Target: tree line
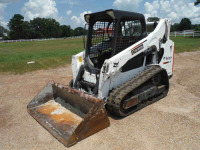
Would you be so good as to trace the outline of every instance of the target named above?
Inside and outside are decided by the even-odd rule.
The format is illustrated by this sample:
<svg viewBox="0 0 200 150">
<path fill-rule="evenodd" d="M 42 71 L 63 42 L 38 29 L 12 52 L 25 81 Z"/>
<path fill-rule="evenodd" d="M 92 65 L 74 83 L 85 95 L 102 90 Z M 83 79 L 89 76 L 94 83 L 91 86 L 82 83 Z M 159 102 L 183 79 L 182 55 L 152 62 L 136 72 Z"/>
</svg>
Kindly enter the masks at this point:
<svg viewBox="0 0 200 150">
<path fill-rule="evenodd" d="M 40 17 L 34 18 L 35 19 L 29 21 L 25 21 L 23 16 L 19 14 L 15 14 L 10 20 L 8 24 L 9 31 L 1 26 L 0 27 L 0 37 L 3 37 L 4 40 L 8 40 L 27 39 L 32 39 L 53 38 L 62 38 L 66 37 L 83 35 L 87 31 L 82 27 L 78 27 L 74 29 L 71 28 L 70 25 L 62 25 L 54 19 L 48 18 L 38 18 Z M 171 26 L 171 32 L 178 31 L 188 30 L 193 29 L 196 31 L 200 31 L 200 24 L 192 25 L 191 20 L 188 18 L 184 18 L 179 22 L 181 23 L 176 23 L 172 25 Z M 152 22 L 159 21 L 159 17 L 149 17 L 146 21 Z M 151 30 L 148 26 L 146 31 Z M 7 34 L 2 34 L 5 33 Z"/>
<path fill-rule="evenodd" d="M 35 19 L 29 21 L 25 21 L 23 16 L 19 14 L 15 14 L 10 20 L 8 24 L 8 26 L 9 30 L 5 30 L 2 26 L 1 28 L 0 26 L 0 32 L 2 28 L 3 33 L 7 33 L 6 37 L 5 35 L 4 38 L 5 39 L 10 39 L 14 40 L 21 39 L 33 39 L 52 38 L 61 38 L 66 37 L 83 35 L 83 34 L 85 31 L 85 29 L 81 27 L 78 27 L 74 29 L 71 28 L 70 25 L 62 25 L 54 19 L 48 18 L 38 18 L 40 17 L 34 18 Z M 1 32 L 0 37 L 2 33 L 2 32 Z"/>
<path fill-rule="evenodd" d="M 192 29 L 196 31 L 200 31 L 200 24 L 192 24 L 190 19 L 188 18 L 184 18 L 179 22 L 181 23 L 176 23 L 171 26 L 171 32 L 177 31 L 190 30 Z"/>
<path fill-rule="evenodd" d="M 194 26 L 189 18 L 182 18 L 180 22 L 181 23 L 176 23 L 171 25 L 171 27 L 170 31 L 172 32 L 176 31 L 191 30 L 200 31 L 200 24 L 194 24 Z M 147 21 L 152 22 L 159 21 L 160 18 L 156 17 L 149 17 L 147 20 Z M 150 28 L 149 30 L 151 30 Z M 147 28 L 148 30 L 148 27 Z"/>
</svg>

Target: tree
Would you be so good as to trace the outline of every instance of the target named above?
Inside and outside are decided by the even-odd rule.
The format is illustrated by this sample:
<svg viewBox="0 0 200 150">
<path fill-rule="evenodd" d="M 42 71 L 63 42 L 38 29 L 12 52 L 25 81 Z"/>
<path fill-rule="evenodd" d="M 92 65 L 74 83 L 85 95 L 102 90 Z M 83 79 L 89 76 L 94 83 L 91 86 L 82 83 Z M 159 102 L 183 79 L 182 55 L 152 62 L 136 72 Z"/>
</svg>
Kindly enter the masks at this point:
<svg viewBox="0 0 200 150">
<path fill-rule="evenodd" d="M 31 34 L 31 30 L 29 22 L 25 21 L 24 23 L 24 18 L 23 16 L 19 14 L 15 14 L 11 20 L 9 22 L 8 26 L 10 30 L 9 35 L 11 39 L 26 39 L 30 38 Z"/>
<path fill-rule="evenodd" d="M 76 36 L 85 35 L 83 34 L 87 31 L 82 27 L 78 27 L 74 29 L 74 36 Z"/>
<path fill-rule="evenodd" d="M 149 22 L 152 22 L 159 21 L 160 18 L 156 17 L 150 17 L 146 20 Z"/>
<path fill-rule="evenodd" d="M 194 4 L 195 6 L 199 4 L 200 4 L 200 0 L 197 0 Z"/>
<path fill-rule="evenodd" d="M 55 19 L 45 18 L 38 18 L 40 17 L 36 18 L 30 21 L 30 23 L 33 33 L 33 37 L 36 38 L 57 38 L 61 36 L 61 32 L 62 32 L 60 25 Z"/>
<path fill-rule="evenodd" d="M 24 21 L 22 25 L 23 30 L 22 33 L 24 34 L 24 38 L 27 39 L 33 38 L 32 37 L 32 33 L 31 35 L 32 32 L 30 24 L 28 21 Z"/>
<path fill-rule="evenodd" d="M 32 33 L 32 38 L 45 38 L 45 33 L 46 33 L 45 29 L 45 25 L 43 19 L 38 17 L 36 19 L 35 17 L 32 21 L 31 19 L 30 23 L 32 31 L 33 35 Z"/>
<path fill-rule="evenodd" d="M 0 37 L 3 37 L 3 40 L 9 40 L 10 38 L 8 36 L 9 31 L 2 26 L 0 26 Z"/>
<path fill-rule="evenodd" d="M 67 37 L 71 36 L 71 29 L 70 25 L 66 26 L 68 25 L 64 25 L 60 26 L 61 28 L 61 37 Z"/>
<path fill-rule="evenodd" d="M 190 19 L 188 18 L 183 18 L 180 23 L 179 26 L 179 28 L 182 32 L 184 30 L 188 30 L 192 28 L 191 24 L 192 26 Z"/>
<path fill-rule="evenodd" d="M 9 22 L 8 26 L 10 30 L 9 35 L 5 38 L 14 39 L 12 40 L 18 39 L 22 39 L 35 38 L 33 39 L 40 38 L 56 38 L 73 36 L 75 35 L 76 36 L 83 35 L 84 34 L 86 30 L 85 29 L 81 27 L 77 27 L 75 30 L 71 29 L 70 25 L 62 25 L 54 19 L 48 18 L 38 18 L 40 17 L 35 18 L 29 22 L 28 21 L 24 21 L 24 17 L 23 16 L 19 14 L 15 14 L 11 20 Z M 0 28 L 0 35 L 1 37 L 1 32 L 2 28 Z"/>
<path fill-rule="evenodd" d="M 70 31 L 70 36 L 74 36 L 74 30 L 72 28 Z"/>
<path fill-rule="evenodd" d="M 0 26 L 0 37 L 3 37 L 5 32 L 6 33 L 9 31 L 2 26 Z"/>
<path fill-rule="evenodd" d="M 171 32 L 178 31 L 180 31 L 180 28 L 178 23 L 174 23 L 176 24 L 171 25 Z"/>
<path fill-rule="evenodd" d="M 195 27 L 195 31 L 200 31 L 200 25 Z"/>
<path fill-rule="evenodd" d="M 45 21 L 47 25 L 47 32 L 48 30 L 47 34 L 47 38 L 53 38 L 51 37 L 55 38 L 59 38 L 61 35 L 62 29 L 61 31 L 60 25 L 61 24 L 54 19 L 47 18 L 49 19 L 45 19 Z"/>
</svg>

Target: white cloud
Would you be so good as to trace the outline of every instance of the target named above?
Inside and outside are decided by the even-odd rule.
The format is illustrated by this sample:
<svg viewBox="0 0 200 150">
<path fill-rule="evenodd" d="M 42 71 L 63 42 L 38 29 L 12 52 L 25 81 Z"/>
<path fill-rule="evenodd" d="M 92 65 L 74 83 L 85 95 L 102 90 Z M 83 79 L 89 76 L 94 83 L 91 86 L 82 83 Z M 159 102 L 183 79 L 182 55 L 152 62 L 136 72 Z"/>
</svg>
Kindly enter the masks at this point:
<svg viewBox="0 0 200 150">
<path fill-rule="evenodd" d="M 72 27 L 76 28 L 74 27 L 83 26 L 85 23 L 84 16 L 85 14 L 89 14 L 93 12 L 90 11 L 86 11 L 82 12 L 79 16 L 73 16 L 71 17 L 72 25 L 71 23 Z"/>
<path fill-rule="evenodd" d="M 6 22 L 4 17 L 3 16 L 5 10 L 7 6 L 7 4 L 1 3 L 0 4 L 0 25 L 6 28 L 8 23 L 9 22 Z"/>
<path fill-rule="evenodd" d="M 4 21 L 4 18 L 1 22 L 1 17 L 0 19 L 0 25 L 4 27 L 5 28 L 7 28 L 8 22 Z"/>
<path fill-rule="evenodd" d="M 78 26 L 81 24 L 81 20 L 76 16 L 72 16 L 71 20 L 72 20 L 75 25 Z"/>
<path fill-rule="evenodd" d="M 149 14 L 144 14 L 146 20 L 150 17 L 152 16 Z"/>
<path fill-rule="evenodd" d="M 198 6 L 194 6 L 194 0 L 152 0 L 154 1 L 149 1 L 144 3 L 144 12 L 145 18 L 149 17 L 153 16 L 151 17 L 170 18 L 173 23 L 178 22 L 180 22 L 181 19 L 186 17 L 190 19 L 191 19 L 192 23 L 200 23 L 200 7 Z M 141 7 L 142 3 L 140 3 L 144 0 L 115 0 L 113 4 L 113 6 L 117 7 L 119 9 L 131 11 L 138 11 L 138 8 Z"/>
<path fill-rule="evenodd" d="M 148 2 L 147 2 L 144 4 L 145 10 L 147 13 L 151 13 L 154 9 L 153 5 L 152 5 Z"/>
<path fill-rule="evenodd" d="M 140 4 L 143 0 L 115 0 L 113 4 L 113 6 L 117 7 L 118 9 L 130 11 L 136 11 L 138 8 Z"/>
<path fill-rule="evenodd" d="M 194 3 L 189 0 L 155 0 L 151 3 L 147 2 L 144 4 L 145 12 L 145 16 L 154 16 L 164 18 L 169 18 L 174 24 L 175 22 L 178 23 L 183 18 L 188 18 L 195 24 L 200 23 L 200 7 L 194 6 Z"/>
<path fill-rule="evenodd" d="M 0 25 L 6 28 L 7 28 L 8 21 L 7 23 L 7 21 L 5 21 L 4 13 L 5 15 L 5 9 L 7 8 L 7 4 L 8 5 L 11 3 L 17 2 L 22 0 L 0 0 Z"/>
<path fill-rule="evenodd" d="M 8 22 L 5 21 L 4 17 L 0 16 L 0 26 L 4 26 L 2 27 L 7 28 Z"/>
<path fill-rule="evenodd" d="M 170 13 L 171 11 L 171 5 L 169 1 L 160 1 L 161 9 L 162 12 L 166 13 Z"/>
<path fill-rule="evenodd" d="M 172 12 L 167 15 L 169 19 L 170 18 L 173 22 L 173 20 L 176 21 L 174 20 L 179 20 L 179 19 L 178 15 L 174 12 Z"/>
<path fill-rule="evenodd" d="M 62 19 L 62 18 L 58 16 L 58 9 L 56 7 L 56 2 L 53 0 L 29 0 L 29 1 L 25 3 L 23 8 L 22 11 L 24 14 L 25 20 L 31 20 L 37 17 L 48 18 L 53 18 L 57 20 L 57 21 L 61 21 Z"/>
<path fill-rule="evenodd" d="M 0 14 L 3 14 L 5 9 L 7 6 L 8 5 L 4 4 L 0 3 Z"/>
<path fill-rule="evenodd" d="M 65 13 L 69 16 L 72 12 L 72 10 L 69 10 Z"/>
</svg>

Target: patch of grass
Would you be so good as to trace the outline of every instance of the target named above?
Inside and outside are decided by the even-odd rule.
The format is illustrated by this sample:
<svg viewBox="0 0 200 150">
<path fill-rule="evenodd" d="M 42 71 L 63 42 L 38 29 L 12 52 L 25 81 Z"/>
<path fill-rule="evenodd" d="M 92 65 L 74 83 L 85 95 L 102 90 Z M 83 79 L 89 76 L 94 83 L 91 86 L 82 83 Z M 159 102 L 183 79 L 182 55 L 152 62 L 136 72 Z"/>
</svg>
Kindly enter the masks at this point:
<svg viewBox="0 0 200 150">
<path fill-rule="evenodd" d="M 54 67 L 63 66 L 71 63 L 71 56 L 80 52 L 84 49 L 83 46 L 83 40 L 81 39 L 64 39 L 62 40 L 43 41 L 31 42 L 6 43 L 0 43 L 0 72 L 10 72 L 20 74 L 36 70 L 42 69 L 46 69 Z M 191 51 L 200 50 L 200 38 L 178 37 L 171 37 L 171 38 L 175 43 L 176 51 L 174 52 L 178 53 L 187 51 Z M 28 64 L 26 63 L 30 61 L 35 61 L 35 64 Z"/>
<path fill-rule="evenodd" d="M 171 37 L 169 38 L 175 42 L 175 53 L 186 52 L 188 52 L 200 50 L 200 38 L 186 37 Z"/>
<path fill-rule="evenodd" d="M 84 49 L 83 47 L 83 43 L 82 39 L 64 39 L 64 40 L 42 41 L 32 42 L 4 43 L 0 43 L 0 72 L 9 72 L 22 74 L 23 73 L 41 69 L 47 69 L 51 67 L 55 67 L 62 66 L 66 64 L 70 64 L 72 55 L 76 54 L 80 52 Z M 35 63 L 33 64 L 28 64 L 26 63 L 30 61 L 35 61 Z"/>
</svg>

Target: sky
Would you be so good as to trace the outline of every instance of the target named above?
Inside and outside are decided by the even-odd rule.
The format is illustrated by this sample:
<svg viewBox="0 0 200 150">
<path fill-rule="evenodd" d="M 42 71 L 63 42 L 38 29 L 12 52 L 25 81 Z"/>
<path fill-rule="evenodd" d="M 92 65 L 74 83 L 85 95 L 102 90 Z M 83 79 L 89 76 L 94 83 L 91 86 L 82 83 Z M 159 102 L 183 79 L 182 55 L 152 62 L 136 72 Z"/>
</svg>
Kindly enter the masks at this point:
<svg viewBox="0 0 200 150">
<path fill-rule="evenodd" d="M 145 15 L 145 18 L 152 17 L 166 18 L 170 19 L 172 23 L 180 23 L 181 19 L 185 17 L 190 19 L 193 24 L 200 24 L 200 6 L 194 6 L 194 2 L 197 0 L 151 0 L 147 1 L 141 0 L 0 0 L 0 25 L 6 27 L 10 19 L 16 14 L 20 14 L 24 16 L 24 20 L 29 21 L 36 17 L 47 18 L 53 18 L 57 20 L 61 25 L 69 25 L 73 28 L 80 26 L 84 26 L 85 22 L 84 21 L 84 14 L 101 11 L 108 9 L 115 9 L 131 11 L 141 13 Z"/>
</svg>

